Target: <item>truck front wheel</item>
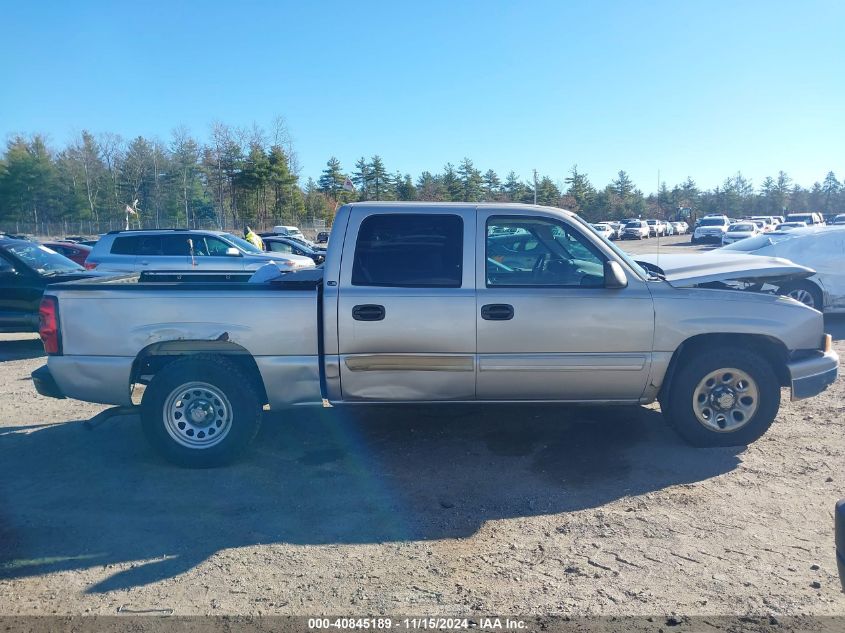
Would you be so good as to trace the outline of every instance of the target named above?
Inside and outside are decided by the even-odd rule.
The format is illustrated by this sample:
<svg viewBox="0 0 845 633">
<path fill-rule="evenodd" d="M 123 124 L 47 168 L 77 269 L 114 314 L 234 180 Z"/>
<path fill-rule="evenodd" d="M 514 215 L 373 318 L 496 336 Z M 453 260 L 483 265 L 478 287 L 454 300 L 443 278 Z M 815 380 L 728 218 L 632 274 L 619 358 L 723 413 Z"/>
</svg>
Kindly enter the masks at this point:
<svg viewBox="0 0 845 633">
<path fill-rule="evenodd" d="M 681 437 L 693 445 L 702 447 L 747 445 L 759 438 L 769 429 L 777 414 L 780 403 L 780 384 L 770 365 L 765 358 L 753 351 L 721 348 L 698 353 L 686 359 L 675 375 L 664 409 L 665 416 Z"/>
<path fill-rule="evenodd" d="M 257 433 L 260 425 L 262 408 L 254 387 L 238 365 L 222 357 L 197 355 L 184 357 L 169 364 L 157 373 L 145 391 L 141 406 L 142 427 L 149 441 L 166 459 L 181 466 L 196 468 L 206 468 L 227 464 L 237 457 L 249 444 Z"/>
</svg>

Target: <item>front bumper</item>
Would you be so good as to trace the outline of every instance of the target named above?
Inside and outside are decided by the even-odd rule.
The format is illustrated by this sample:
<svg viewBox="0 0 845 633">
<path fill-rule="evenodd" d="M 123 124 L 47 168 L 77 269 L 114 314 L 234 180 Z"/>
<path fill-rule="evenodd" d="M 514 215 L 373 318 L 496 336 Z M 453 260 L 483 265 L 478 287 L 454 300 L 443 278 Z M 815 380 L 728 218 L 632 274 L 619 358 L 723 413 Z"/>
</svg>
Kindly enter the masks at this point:
<svg viewBox="0 0 845 633">
<path fill-rule="evenodd" d="M 65 396 L 55 381 L 47 365 L 44 365 L 31 373 L 31 377 L 36 390 L 41 395 L 48 397 L 60 399 L 64 399 Z"/>
<path fill-rule="evenodd" d="M 839 366 L 839 355 L 832 349 L 828 351 L 819 351 L 813 356 L 786 364 L 790 377 L 791 389 L 793 401 L 812 397 L 822 392 L 837 379 Z"/>
<path fill-rule="evenodd" d="M 722 234 L 694 234 L 693 239 L 698 242 L 708 242 L 721 243 L 723 238 Z"/>
</svg>

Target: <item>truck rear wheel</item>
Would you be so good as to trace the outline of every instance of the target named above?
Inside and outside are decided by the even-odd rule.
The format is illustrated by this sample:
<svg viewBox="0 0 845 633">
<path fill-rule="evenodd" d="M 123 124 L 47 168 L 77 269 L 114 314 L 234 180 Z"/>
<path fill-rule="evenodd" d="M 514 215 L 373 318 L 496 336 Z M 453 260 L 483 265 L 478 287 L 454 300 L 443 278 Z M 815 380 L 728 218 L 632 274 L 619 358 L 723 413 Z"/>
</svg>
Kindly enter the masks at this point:
<svg viewBox="0 0 845 633">
<path fill-rule="evenodd" d="M 768 361 L 753 351 L 722 348 L 699 353 L 686 360 L 675 375 L 663 414 L 681 437 L 691 444 L 702 447 L 747 445 L 762 436 L 775 420 L 780 404 L 780 385 Z"/>
<path fill-rule="evenodd" d="M 260 426 L 262 409 L 260 400 L 251 382 L 238 366 L 221 356 L 185 356 L 165 366 L 154 378 L 145 391 L 141 406 L 142 426 L 149 441 L 166 459 L 181 466 L 196 468 L 206 468 L 227 464 L 240 455 L 256 435 Z"/>
</svg>

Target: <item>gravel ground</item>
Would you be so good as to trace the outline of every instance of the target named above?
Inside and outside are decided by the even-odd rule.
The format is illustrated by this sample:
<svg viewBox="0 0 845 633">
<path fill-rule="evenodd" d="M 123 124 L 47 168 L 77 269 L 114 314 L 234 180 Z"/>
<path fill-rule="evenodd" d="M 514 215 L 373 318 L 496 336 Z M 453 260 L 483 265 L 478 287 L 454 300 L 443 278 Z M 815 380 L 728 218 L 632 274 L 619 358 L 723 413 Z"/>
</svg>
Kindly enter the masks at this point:
<svg viewBox="0 0 845 633">
<path fill-rule="evenodd" d="M 320 410 L 268 414 L 252 455 L 233 467 L 208 471 L 182 470 L 161 462 L 144 443 L 136 416 L 114 417 L 90 431 L 84 423 L 104 407 L 38 397 L 27 376 L 45 361 L 36 337 L 0 334 L 0 614 L 110 614 L 138 611 L 184 614 L 482 615 L 488 613 L 594 615 L 709 614 L 844 615 L 845 599 L 839 588 L 832 544 L 832 507 L 845 489 L 845 383 L 842 379 L 822 396 L 793 404 L 786 400 L 768 435 L 748 448 L 696 449 L 684 445 L 665 427 L 657 407 L 442 406 Z M 828 320 L 840 354 L 845 354 L 845 319 Z M 631 250 L 654 251 L 654 239 Z"/>
</svg>

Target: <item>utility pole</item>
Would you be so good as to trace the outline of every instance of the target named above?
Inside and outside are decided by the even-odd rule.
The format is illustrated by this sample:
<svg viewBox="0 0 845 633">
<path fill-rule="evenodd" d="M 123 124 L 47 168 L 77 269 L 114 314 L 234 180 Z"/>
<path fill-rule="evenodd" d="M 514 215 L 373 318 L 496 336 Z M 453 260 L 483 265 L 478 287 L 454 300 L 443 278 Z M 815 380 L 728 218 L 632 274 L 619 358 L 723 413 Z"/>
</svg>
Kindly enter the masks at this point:
<svg viewBox="0 0 845 633">
<path fill-rule="evenodd" d="M 538 204 L 537 203 L 537 170 L 535 169 L 533 170 L 534 190 L 534 205 Z"/>
</svg>

